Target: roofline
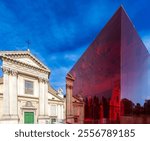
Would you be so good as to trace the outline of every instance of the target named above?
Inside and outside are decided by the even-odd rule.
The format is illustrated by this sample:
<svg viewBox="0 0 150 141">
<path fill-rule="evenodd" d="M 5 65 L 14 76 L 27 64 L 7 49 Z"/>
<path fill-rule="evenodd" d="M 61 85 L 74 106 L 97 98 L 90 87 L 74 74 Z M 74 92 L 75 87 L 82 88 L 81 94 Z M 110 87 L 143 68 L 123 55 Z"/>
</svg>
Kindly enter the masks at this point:
<svg viewBox="0 0 150 141">
<path fill-rule="evenodd" d="M 49 93 L 61 100 L 65 100 L 63 98 L 56 94 L 52 93 L 48 90 Z"/>
<path fill-rule="evenodd" d="M 48 89 L 48 92 L 54 96 L 55 96 L 60 99 L 62 100 L 63 98 L 56 94 L 58 94 L 58 93 L 50 84 L 49 82 L 48 88 L 51 87 L 55 92 L 55 94 L 53 93 Z"/>
<path fill-rule="evenodd" d="M 36 69 L 44 71 L 48 73 L 49 73 L 50 76 L 50 70 L 48 68 L 48 70 L 43 68 L 39 68 L 35 66 L 33 66 L 29 64 L 16 60 L 6 56 L 0 56 L 1 59 L 3 59 L 1 60 L 6 59 L 19 63 L 19 64 L 29 66 Z"/>
<path fill-rule="evenodd" d="M 50 70 L 43 62 L 39 60 L 40 59 L 36 57 L 32 54 L 31 53 L 30 51 L 0 51 L 0 57 L 6 55 L 4 56 L 8 56 L 5 54 L 12 55 L 10 54 L 14 55 L 17 54 L 15 55 L 19 54 L 23 55 L 22 54 L 30 55 L 35 61 L 46 69 L 50 71 Z"/>
</svg>

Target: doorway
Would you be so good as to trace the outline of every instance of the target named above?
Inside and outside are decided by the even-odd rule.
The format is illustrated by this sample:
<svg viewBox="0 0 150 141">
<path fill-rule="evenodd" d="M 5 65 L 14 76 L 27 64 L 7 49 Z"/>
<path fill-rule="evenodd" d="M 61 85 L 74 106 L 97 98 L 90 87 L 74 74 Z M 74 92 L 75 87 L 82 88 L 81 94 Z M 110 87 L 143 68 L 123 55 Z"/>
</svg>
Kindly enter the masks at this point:
<svg viewBox="0 0 150 141">
<path fill-rule="evenodd" d="M 34 112 L 24 112 L 24 123 L 27 124 L 34 124 Z"/>
</svg>

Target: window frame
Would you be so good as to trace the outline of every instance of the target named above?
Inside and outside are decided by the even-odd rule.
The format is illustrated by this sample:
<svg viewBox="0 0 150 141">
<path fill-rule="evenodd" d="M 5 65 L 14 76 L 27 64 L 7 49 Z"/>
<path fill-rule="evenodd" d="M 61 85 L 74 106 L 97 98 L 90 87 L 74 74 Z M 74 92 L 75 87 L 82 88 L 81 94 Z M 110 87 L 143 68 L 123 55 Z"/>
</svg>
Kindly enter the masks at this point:
<svg viewBox="0 0 150 141">
<path fill-rule="evenodd" d="M 26 79 L 24 81 L 24 94 L 27 95 L 34 95 L 34 81 L 33 81 Z M 26 82 L 31 82 L 33 85 L 33 87 L 32 90 L 33 88 L 32 93 L 26 93 Z"/>
</svg>

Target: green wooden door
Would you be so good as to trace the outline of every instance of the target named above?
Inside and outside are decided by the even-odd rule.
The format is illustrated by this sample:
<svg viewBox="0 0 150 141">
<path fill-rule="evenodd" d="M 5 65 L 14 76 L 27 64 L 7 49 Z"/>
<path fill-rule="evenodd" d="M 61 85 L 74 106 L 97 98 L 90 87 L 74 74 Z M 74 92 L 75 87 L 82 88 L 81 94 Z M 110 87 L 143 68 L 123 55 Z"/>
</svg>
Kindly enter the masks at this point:
<svg viewBox="0 0 150 141">
<path fill-rule="evenodd" d="M 27 124 L 33 124 L 34 122 L 34 112 L 25 112 L 24 115 L 24 123 Z"/>
</svg>

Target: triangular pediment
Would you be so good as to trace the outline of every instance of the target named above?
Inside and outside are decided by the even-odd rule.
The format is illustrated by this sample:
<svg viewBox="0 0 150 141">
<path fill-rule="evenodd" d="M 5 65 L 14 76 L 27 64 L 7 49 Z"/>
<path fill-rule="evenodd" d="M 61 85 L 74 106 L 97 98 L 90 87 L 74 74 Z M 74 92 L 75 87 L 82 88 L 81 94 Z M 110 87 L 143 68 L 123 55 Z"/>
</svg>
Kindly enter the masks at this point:
<svg viewBox="0 0 150 141">
<path fill-rule="evenodd" d="M 62 101 L 62 98 L 61 98 L 56 95 L 49 92 L 48 99 L 51 100 Z"/>
<path fill-rule="evenodd" d="M 28 58 L 16 58 L 18 59 L 14 59 L 20 62 L 25 63 L 31 65 L 35 67 L 41 68 L 41 66 L 33 61 L 32 59 Z"/>
<path fill-rule="evenodd" d="M 0 57 L 6 57 L 15 61 L 26 64 L 27 65 L 28 65 L 41 69 L 43 69 L 50 72 L 49 68 L 43 64 L 40 60 L 30 53 L 30 51 L 0 51 Z"/>
<path fill-rule="evenodd" d="M 49 85 L 48 87 L 48 91 L 49 95 L 48 96 L 49 100 L 53 100 L 62 101 L 63 99 L 64 98 L 60 96 L 56 90 Z"/>
</svg>

